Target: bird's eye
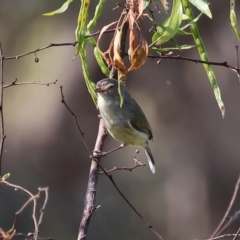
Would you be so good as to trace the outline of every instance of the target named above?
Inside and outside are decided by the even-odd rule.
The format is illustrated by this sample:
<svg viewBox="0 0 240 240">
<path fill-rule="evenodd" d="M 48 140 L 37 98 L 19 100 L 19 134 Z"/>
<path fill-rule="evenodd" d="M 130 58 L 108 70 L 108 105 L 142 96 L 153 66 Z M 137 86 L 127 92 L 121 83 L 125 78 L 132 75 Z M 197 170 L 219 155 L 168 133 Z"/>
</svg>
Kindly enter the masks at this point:
<svg viewBox="0 0 240 240">
<path fill-rule="evenodd" d="M 114 88 L 114 85 L 111 85 L 107 88 L 110 90 Z"/>
</svg>

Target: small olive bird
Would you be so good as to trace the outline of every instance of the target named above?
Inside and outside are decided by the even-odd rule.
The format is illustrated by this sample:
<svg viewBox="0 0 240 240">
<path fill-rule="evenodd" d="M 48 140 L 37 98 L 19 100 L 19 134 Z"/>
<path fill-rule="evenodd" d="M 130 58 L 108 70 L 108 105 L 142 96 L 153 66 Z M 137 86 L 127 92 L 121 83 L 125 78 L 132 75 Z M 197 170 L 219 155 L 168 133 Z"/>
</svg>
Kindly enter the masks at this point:
<svg viewBox="0 0 240 240">
<path fill-rule="evenodd" d="M 122 147 L 131 145 L 140 147 L 144 149 L 148 160 L 149 166 L 152 172 L 155 173 L 155 165 L 153 157 L 148 144 L 148 139 L 152 140 L 152 131 L 147 119 L 145 115 L 142 110 L 138 104 L 131 96 L 128 92 L 125 86 L 121 83 L 114 79 L 108 78 L 98 81 L 95 90 L 98 95 L 98 107 L 102 118 L 108 131 L 113 138 L 122 143 L 119 147 L 109 152 L 112 152 Z M 120 84 L 120 88 L 124 101 L 122 106 L 120 106 L 120 96 L 118 90 L 118 84 Z"/>
</svg>

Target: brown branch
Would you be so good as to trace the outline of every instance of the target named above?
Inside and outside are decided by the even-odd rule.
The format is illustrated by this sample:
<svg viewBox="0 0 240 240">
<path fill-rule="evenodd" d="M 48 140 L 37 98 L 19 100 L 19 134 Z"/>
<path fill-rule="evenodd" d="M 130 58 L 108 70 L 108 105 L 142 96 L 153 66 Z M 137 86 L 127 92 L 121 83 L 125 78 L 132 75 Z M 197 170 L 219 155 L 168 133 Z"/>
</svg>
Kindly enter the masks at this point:
<svg viewBox="0 0 240 240">
<path fill-rule="evenodd" d="M 221 221 L 214 232 L 213 233 L 210 238 L 212 238 L 218 235 L 221 230 L 221 229 L 229 214 L 230 210 L 231 210 L 236 198 L 238 191 L 240 183 L 240 175 L 235 186 L 234 192 L 228 207 Z"/>
<path fill-rule="evenodd" d="M 180 56 L 180 55 L 173 56 L 167 55 L 153 55 L 149 54 L 148 57 L 149 58 L 155 59 L 159 59 L 176 60 L 183 60 L 192 62 L 197 63 L 201 63 L 210 65 L 221 66 L 228 68 L 238 73 L 240 73 L 240 68 L 236 67 L 234 67 L 230 65 L 226 62 L 225 61 L 223 62 L 201 61 L 203 60 L 189 58 Z"/>
<path fill-rule="evenodd" d="M 3 84 L 3 88 L 7 88 L 12 86 L 27 85 L 44 85 L 48 86 L 52 84 L 56 84 L 58 80 L 56 80 L 53 82 L 47 82 L 45 83 L 40 81 L 26 82 L 17 83 L 18 79 L 17 78 L 12 82 L 8 84 L 4 85 Z"/>
<path fill-rule="evenodd" d="M 131 172 L 135 169 L 139 167 L 144 167 L 147 165 L 145 163 L 141 165 L 136 165 L 132 167 L 116 167 L 116 166 L 113 168 L 109 170 L 106 170 L 106 173 L 108 173 L 121 170 L 126 170 L 130 172 Z M 106 174 L 104 172 L 100 172 L 100 174 Z"/>
<path fill-rule="evenodd" d="M 0 175 L 1 177 L 2 167 L 2 163 L 3 149 L 4 141 L 6 137 L 4 131 L 4 126 L 3 109 L 3 67 L 4 59 L 2 47 L 0 42 Z"/>
<path fill-rule="evenodd" d="M 47 45 L 25 53 L 13 56 L 3 57 L 3 60 L 17 60 L 21 58 L 31 54 L 35 54 L 40 51 L 42 51 L 49 48 L 53 47 L 70 46 L 76 46 L 78 42 L 76 41 L 69 43 L 50 43 Z M 94 36 L 99 35 L 100 31 L 97 31 L 97 32 L 90 34 L 86 35 L 85 38 L 93 37 Z M 104 34 L 106 33 L 110 33 L 115 31 L 115 29 L 109 29 L 104 32 Z"/>
<path fill-rule="evenodd" d="M 69 46 L 76 46 L 77 42 L 76 40 L 75 42 L 69 43 L 51 43 L 47 45 L 25 53 L 13 56 L 5 57 L 3 57 L 3 60 L 13 60 L 13 59 L 17 60 L 28 55 L 37 53 L 38 52 L 52 47 Z"/>
<path fill-rule="evenodd" d="M 80 224 L 78 238 L 76 239 L 81 240 L 86 239 L 88 227 L 90 222 L 91 216 L 96 209 L 95 205 L 96 199 L 97 185 L 99 174 L 99 165 L 100 159 L 99 157 L 97 158 L 93 158 L 91 162 L 91 166 L 90 169 L 88 182 L 87 189 L 85 196 L 84 210 L 83 211 L 82 218 Z M 94 149 L 94 151 L 100 152 L 102 151 L 104 142 L 107 136 L 107 131 L 103 123 L 103 119 L 100 119 L 99 124 L 99 128 L 97 137 Z"/>
</svg>

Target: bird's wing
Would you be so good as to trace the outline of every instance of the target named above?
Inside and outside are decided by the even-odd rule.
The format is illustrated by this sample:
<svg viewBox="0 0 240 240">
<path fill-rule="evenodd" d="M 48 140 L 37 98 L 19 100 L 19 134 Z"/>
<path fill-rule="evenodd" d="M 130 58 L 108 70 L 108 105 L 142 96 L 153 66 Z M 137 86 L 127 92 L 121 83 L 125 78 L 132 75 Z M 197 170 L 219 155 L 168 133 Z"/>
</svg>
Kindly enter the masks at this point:
<svg viewBox="0 0 240 240">
<path fill-rule="evenodd" d="M 130 118 L 129 122 L 133 128 L 148 135 L 149 140 L 152 140 L 153 137 L 151 128 L 145 115 L 140 107 L 134 99 L 132 99 L 131 104 L 128 104 L 127 108 L 124 108 L 129 110 L 129 112 L 128 116 L 130 116 Z"/>
</svg>

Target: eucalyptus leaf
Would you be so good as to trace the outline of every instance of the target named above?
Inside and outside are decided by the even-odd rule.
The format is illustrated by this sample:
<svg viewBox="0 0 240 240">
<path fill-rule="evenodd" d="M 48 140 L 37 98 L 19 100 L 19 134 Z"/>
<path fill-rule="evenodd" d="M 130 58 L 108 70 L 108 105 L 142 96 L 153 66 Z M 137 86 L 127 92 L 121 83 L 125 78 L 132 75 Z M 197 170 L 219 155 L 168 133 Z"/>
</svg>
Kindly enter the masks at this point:
<svg viewBox="0 0 240 240">
<path fill-rule="evenodd" d="M 164 43 L 170 40 L 177 32 L 181 24 L 182 20 L 182 5 L 181 0 L 173 0 L 173 5 L 171 15 L 163 25 L 162 27 L 163 27 L 160 31 L 158 29 L 157 33 L 154 34 L 153 39 L 153 44 L 156 43 L 156 45 L 159 45 Z M 164 27 L 164 31 L 163 30 Z"/>
<path fill-rule="evenodd" d="M 230 0 L 230 19 L 231 25 L 238 39 L 239 41 L 240 39 L 240 33 L 237 26 L 237 22 L 235 10 L 235 0 Z"/>
<path fill-rule="evenodd" d="M 56 14 L 60 14 L 66 11 L 67 10 L 69 5 L 73 0 L 67 0 L 60 8 L 52 12 L 46 13 L 42 15 L 47 16 L 52 16 Z"/>
<path fill-rule="evenodd" d="M 212 18 L 212 14 L 207 3 L 203 0 L 189 0 L 189 2 L 197 8 L 198 8 L 198 10 L 206 15 L 210 18 Z"/>
</svg>

